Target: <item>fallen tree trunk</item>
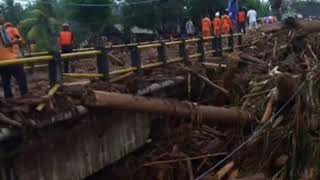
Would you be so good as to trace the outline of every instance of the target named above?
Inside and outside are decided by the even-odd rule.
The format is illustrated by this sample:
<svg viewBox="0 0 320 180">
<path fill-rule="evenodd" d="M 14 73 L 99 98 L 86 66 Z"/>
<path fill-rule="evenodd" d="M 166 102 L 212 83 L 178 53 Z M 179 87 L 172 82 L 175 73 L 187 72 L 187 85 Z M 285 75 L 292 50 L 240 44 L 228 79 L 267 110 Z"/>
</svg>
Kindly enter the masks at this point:
<svg viewBox="0 0 320 180">
<path fill-rule="evenodd" d="M 295 23 L 294 27 L 298 29 L 302 29 L 303 31 L 311 33 L 314 32 L 320 32 L 320 21 L 311 21 L 301 20 L 297 20 L 299 21 L 295 21 Z"/>
<path fill-rule="evenodd" d="M 291 19 L 293 20 L 289 20 L 284 24 L 280 22 L 275 24 L 269 24 L 263 25 L 260 27 L 260 31 L 266 33 L 268 33 L 278 31 L 286 28 L 287 27 L 295 28 L 296 29 L 300 29 L 306 32 L 312 33 L 315 32 L 320 32 L 320 21 L 313 21 L 301 20 L 297 20 Z"/>
<path fill-rule="evenodd" d="M 181 102 L 173 100 L 165 99 L 152 98 L 148 98 L 140 96 L 134 96 L 126 94 L 114 93 L 99 91 L 91 91 L 85 100 L 85 105 L 89 107 L 101 107 L 113 109 L 118 110 L 123 110 L 140 112 L 153 113 L 170 116 L 184 117 L 188 117 L 192 118 L 196 117 L 200 117 L 208 122 L 219 124 L 224 124 L 228 125 L 233 124 L 246 124 L 252 121 L 252 117 L 250 113 L 241 111 L 237 109 L 233 108 L 227 108 L 210 106 L 198 105 L 193 104 L 189 102 Z"/>
</svg>

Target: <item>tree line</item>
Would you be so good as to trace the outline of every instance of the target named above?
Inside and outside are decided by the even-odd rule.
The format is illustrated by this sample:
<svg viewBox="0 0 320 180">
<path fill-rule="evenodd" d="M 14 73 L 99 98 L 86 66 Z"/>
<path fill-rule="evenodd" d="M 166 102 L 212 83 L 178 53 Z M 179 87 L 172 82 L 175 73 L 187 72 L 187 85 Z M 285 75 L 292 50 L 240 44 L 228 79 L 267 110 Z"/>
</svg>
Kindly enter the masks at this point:
<svg viewBox="0 0 320 180">
<path fill-rule="evenodd" d="M 54 42 L 57 33 L 61 27 L 62 22 L 69 22 L 76 35 L 76 40 L 80 42 L 87 38 L 89 34 L 95 32 L 100 34 L 109 31 L 113 24 L 122 24 L 125 32 L 129 33 L 129 29 L 134 26 L 150 29 L 158 32 L 167 26 L 174 25 L 183 25 L 187 19 L 192 19 L 195 24 L 200 24 L 201 17 L 208 12 L 212 17 L 216 11 L 224 11 L 227 7 L 227 0 L 221 0 L 153 0 L 61 0 L 36 0 L 31 3 L 26 0 L 24 4 L 10 0 L 4 0 L 0 7 L 1 13 L 5 16 L 7 20 L 18 26 L 20 30 L 26 39 L 36 41 L 40 50 L 50 50 L 56 46 Z M 257 0 L 240 0 L 240 5 L 249 8 L 253 8 L 257 10 L 260 16 L 266 16 L 269 12 L 269 4 L 263 1 Z M 104 6 L 89 6 L 102 4 Z"/>
</svg>

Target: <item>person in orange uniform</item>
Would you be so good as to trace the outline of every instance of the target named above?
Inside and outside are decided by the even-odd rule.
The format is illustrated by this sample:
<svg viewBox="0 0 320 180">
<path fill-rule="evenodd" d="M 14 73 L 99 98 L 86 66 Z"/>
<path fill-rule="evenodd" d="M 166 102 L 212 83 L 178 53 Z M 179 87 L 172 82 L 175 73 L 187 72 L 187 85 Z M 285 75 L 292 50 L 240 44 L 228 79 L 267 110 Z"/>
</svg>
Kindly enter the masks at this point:
<svg viewBox="0 0 320 180">
<path fill-rule="evenodd" d="M 214 34 L 215 36 L 220 37 L 221 35 L 221 23 L 220 14 L 221 13 L 217 12 L 215 13 L 215 17 L 213 21 L 212 20 Z"/>
<path fill-rule="evenodd" d="M 5 22 L 5 27 L 8 34 L 12 41 L 13 40 L 17 40 L 21 42 L 22 42 L 23 39 L 19 31 L 16 27 L 14 27 L 12 23 L 8 22 L 6 24 Z M 20 49 L 20 48 L 19 44 L 14 44 L 13 46 L 12 44 L 12 49 L 13 53 L 17 54 L 19 58 L 21 56 Z"/>
<path fill-rule="evenodd" d="M 212 26 L 211 21 L 208 14 L 202 19 L 202 33 L 203 37 L 206 37 L 211 36 L 212 32 L 211 34 L 212 30 Z"/>
<path fill-rule="evenodd" d="M 244 8 L 241 8 L 238 13 L 238 18 L 239 32 L 241 32 L 245 34 L 246 32 L 246 13 Z"/>
<path fill-rule="evenodd" d="M 232 31 L 232 22 L 229 16 L 228 17 L 228 13 L 229 12 L 225 11 L 223 16 L 221 18 L 221 28 L 222 34 L 230 34 Z"/>
<path fill-rule="evenodd" d="M 26 76 L 22 65 L 12 65 L 8 66 L 5 66 L 0 68 L 0 74 L 2 79 L 2 83 L 4 91 L 4 94 L 5 98 L 9 98 L 13 97 L 13 94 L 11 88 L 11 77 L 15 78 L 19 87 L 20 93 L 22 96 L 28 93 L 28 90 Z M 20 44 L 21 40 L 17 39 L 11 40 L 11 39 L 6 31 L 5 26 L 4 28 L 5 19 L 1 14 L 0 16 L 0 61 L 3 60 L 10 60 L 17 59 L 17 54 L 12 51 L 12 45 Z"/>
<path fill-rule="evenodd" d="M 63 30 L 60 32 L 59 37 L 60 45 L 62 54 L 63 53 L 72 53 L 73 51 L 73 46 L 74 38 L 73 34 L 70 30 L 70 25 L 68 23 L 64 23 L 63 26 Z M 67 62 L 64 62 L 64 72 L 69 72 L 69 62 L 65 61 Z"/>
</svg>

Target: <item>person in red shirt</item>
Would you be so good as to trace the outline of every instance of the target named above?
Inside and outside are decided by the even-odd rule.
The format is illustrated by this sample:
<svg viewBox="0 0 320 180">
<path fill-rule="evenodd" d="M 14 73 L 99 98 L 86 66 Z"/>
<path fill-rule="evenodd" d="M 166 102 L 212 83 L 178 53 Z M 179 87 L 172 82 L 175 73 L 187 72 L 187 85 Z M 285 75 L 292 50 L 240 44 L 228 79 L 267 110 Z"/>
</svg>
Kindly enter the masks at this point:
<svg viewBox="0 0 320 180">
<path fill-rule="evenodd" d="M 233 28 L 232 22 L 229 16 L 228 17 L 228 13 L 229 12 L 225 11 L 223 16 L 221 18 L 221 28 L 222 34 L 230 34 L 232 31 L 232 26 Z"/>
<path fill-rule="evenodd" d="M 218 37 L 221 36 L 221 24 L 220 13 L 218 12 L 216 12 L 214 20 L 212 21 L 213 27 L 214 35 Z"/>
<path fill-rule="evenodd" d="M 208 14 L 202 19 L 202 33 L 203 37 L 206 37 L 211 36 L 212 32 L 212 26 L 211 21 Z"/>
<path fill-rule="evenodd" d="M 63 29 L 60 33 L 59 36 L 59 40 L 62 54 L 63 53 L 72 53 L 73 51 L 73 46 L 74 38 L 73 34 L 70 30 L 70 25 L 68 23 L 64 23 L 63 25 Z M 69 72 L 69 63 L 70 62 L 66 61 L 64 63 L 64 72 Z"/>
<path fill-rule="evenodd" d="M 245 34 L 246 32 L 246 13 L 244 8 L 241 8 L 238 13 L 238 18 L 239 32 L 241 32 Z"/>
</svg>

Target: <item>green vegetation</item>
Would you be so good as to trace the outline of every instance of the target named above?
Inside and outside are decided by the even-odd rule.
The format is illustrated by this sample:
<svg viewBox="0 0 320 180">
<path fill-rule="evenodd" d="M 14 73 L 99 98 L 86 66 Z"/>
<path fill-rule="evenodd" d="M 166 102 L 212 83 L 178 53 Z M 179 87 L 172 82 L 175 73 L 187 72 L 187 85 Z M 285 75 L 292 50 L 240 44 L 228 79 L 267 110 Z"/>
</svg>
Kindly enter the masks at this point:
<svg viewBox="0 0 320 180">
<path fill-rule="evenodd" d="M 208 13 L 213 18 L 215 11 L 222 11 L 227 8 L 227 0 L 217 0 L 213 2 L 212 0 L 163 0 L 146 2 L 141 0 L 54 0 L 50 1 L 46 0 L 35 0 L 37 1 L 23 6 L 13 0 L 4 0 L 4 3 L 0 4 L 0 9 L 7 19 L 14 24 L 19 26 L 25 38 L 29 40 L 35 40 L 39 46 L 39 50 L 51 50 L 56 41 L 57 33 L 63 22 L 70 22 L 73 31 L 76 33 L 76 40 L 81 41 L 87 38 L 89 34 L 94 33 L 102 34 L 109 31 L 113 24 L 123 24 L 125 32 L 130 32 L 129 29 L 134 26 L 154 30 L 154 32 L 160 32 L 166 30 L 175 31 L 179 26 L 182 27 L 187 19 L 191 18 L 194 22 L 196 26 L 200 25 L 201 16 Z M 249 8 L 255 8 L 258 12 L 258 16 L 263 16 L 268 15 L 269 10 L 268 4 L 258 0 L 242 0 L 240 5 Z"/>
<path fill-rule="evenodd" d="M 30 40 L 34 40 L 37 42 L 38 46 L 38 50 L 56 50 L 57 48 L 57 34 L 59 29 L 60 23 L 57 18 L 57 14 L 55 12 L 55 4 L 51 4 L 39 3 L 26 12 L 26 18 L 21 21 L 20 22 L 19 26 L 23 33 Z"/>
<path fill-rule="evenodd" d="M 320 10 L 319 12 L 320 6 L 320 2 L 316 0 L 310 0 L 306 1 L 298 1 L 292 4 L 292 7 L 294 11 L 301 14 L 306 17 L 309 16 L 320 16 Z"/>
</svg>

